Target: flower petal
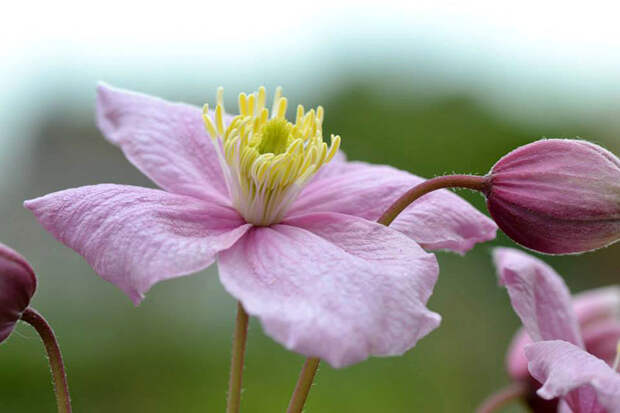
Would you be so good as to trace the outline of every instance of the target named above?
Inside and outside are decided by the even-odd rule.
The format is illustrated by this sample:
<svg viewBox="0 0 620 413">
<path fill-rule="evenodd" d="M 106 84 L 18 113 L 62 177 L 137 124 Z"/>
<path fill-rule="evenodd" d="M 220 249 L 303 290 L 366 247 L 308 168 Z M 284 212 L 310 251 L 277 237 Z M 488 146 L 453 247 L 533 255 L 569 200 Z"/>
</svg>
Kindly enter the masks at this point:
<svg viewBox="0 0 620 413">
<path fill-rule="evenodd" d="M 104 184 L 65 190 L 25 202 L 25 206 L 33 212 L 44 228 L 61 242 L 81 254 L 101 277 L 118 286 L 137 304 L 141 301 L 146 291 L 156 282 L 198 271 L 213 263 L 216 253 L 231 246 L 250 228 L 233 209 L 205 201 L 157 190 L 128 186 Z"/>
<path fill-rule="evenodd" d="M 388 166 L 373 165 L 361 162 L 351 162 L 340 164 L 333 170 L 310 183 L 292 207 L 289 216 L 299 215 L 311 212 L 334 212 L 358 216 L 375 222 L 397 198 L 412 187 L 424 181 L 424 179 Z M 477 243 L 493 239 L 497 228 L 494 222 L 457 195 L 447 190 L 438 190 L 424 196 L 405 209 L 390 226 L 410 237 L 427 249 L 433 250 L 446 249 L 461 253 L 465 253 Z"/>
<path fill-rule="evenodd" d="M 615 321 L 620 323 L 620 287 L 616 285 L 612 286 L 582 292 L 573 296 L 573 305 L 579 322 L 582 328 L 604 321 Z"/>
<path fill-rule="evenodd" d="M 524 352 L 524 348 L 533 342 L 522 327 L 515 334 L 510 344 L 506 357 L 506 363 L 507 371 L 511 379 L 518 381 L 527 379 L 529 376 L 528 367 L 528 363 Z"/>
<path fill-rule="evenodd" d="M 542 261 L 518 250 L 509 248 L 494 248 L 493 256 L 499 279 L 500 284 L 507 288 L 513 308 L 520 318 L 529 336 L 535 341 L 561 339 L 583 347 L 583 344 L 576 317 L 573 310 L 570 293 L 561 277 L 550 267 Z"/>
<path fill-rule="evenodd" d="M 101 83 L 97 89 L 97 125 L 108 140 L 121 148 L 128 159 L 139 169 L 162 188 L 170 192 L 202 198 L 219 200 L 225 203 L 228 198 L 228 192 L 215 150 L 204 126 L 201 109 L 190 105 L 179 103 L 171 103 L 155 97 L 114 88 Z"/>
<path fill-rule="evenodd" d="M 438 326 L 441 317 L 425 308 L 437 278 L 438 268 L 434 255 L 427 253 L 407 237 L 382 225 L 351 216 L 329 213 L 318 213 L 289 219 L 278 225 L 252 228 L 236 245 L 218 255 L 221 282 L 231 294 L 242 302 L 248 313 L 259 317 L 267 334 L 290 349 L 308 356 L 320 357 L 335 367 L 343 367 L 363 360 L 372 355 L 384 356 L 401 354 L 414 346 L 416 342 Z"/>
<path fill-rule="evenodd" d="M 620 374 L 616 373 L 604 362 L 581 349 L 565 341 L 556 340 L 539 342 L 526 347 L 525 352 L 529 362 L 529 369 L 533 377 L 544 384 L 537 393 L 545 399 L 567 396 L 566 400 L 574 412 L 582 413 L 591 412 L 603 412 L 601 406 L 608 409 L 609 413 L 620 413 Z M 591 393 L 595 394 L 596 399 L 592 400 Z M 571 391 L 581 390 L 577 393 Z"/>
<path fill-rule="evenodd" d="M 578 320 L 580 330 L 586 350 L 597 357 L 609 362 L 615 357 L 618 340 L 620 340 L 620 289 L 617 285 L 585 291 L 572 296 L 572 304 Z M 509 348 L 506 361 L 508 373 L 513 380 L 523 380 L 529 376 L 527 361 L 525 357 L 524 348 L 533 342 L 522 327 L 515 333 Z"/>
<path fill-rule="evenodd" d="M 603 360 L 611 365 L 615 358 L 620 340 L 620 321 L 607 321 L 605 322 L 601 322 L 582 330 L 582 333 L 586 349 L 589 353 Z"/>
</svg>

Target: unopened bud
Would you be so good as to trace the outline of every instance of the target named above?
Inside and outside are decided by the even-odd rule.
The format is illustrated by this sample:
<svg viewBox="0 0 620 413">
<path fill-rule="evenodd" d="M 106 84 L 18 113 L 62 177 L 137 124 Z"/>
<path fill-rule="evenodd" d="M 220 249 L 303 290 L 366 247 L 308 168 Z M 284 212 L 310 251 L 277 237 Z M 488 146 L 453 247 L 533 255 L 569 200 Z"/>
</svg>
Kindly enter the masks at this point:
<svg viewBox="0 0 620 413">
<path fill-rule="evenodd" d="M 581 140 L 550 139 L 535 142 L 521 147 L 504 156 L 493 166 L 488 177 L 488 186 L 485 191 L 489 211 L 496 223 L 510 238 L 528 248 L 544 253 L 557 254 L 578 253 L 596 249 L 612 244 L 620 239 L 620 160 L 614 154 L 594 144 Z"/>
<path fill-rule="evenodd" d="M 36 280 L 35 275 L 32 269 L 25 259 L 15 251 L 0 243 L 0 343 L 4 341 L 11 333 L 17 321 L 21 318 L 22 314 L 28 306 L 36 288 Z"/>
</svg>

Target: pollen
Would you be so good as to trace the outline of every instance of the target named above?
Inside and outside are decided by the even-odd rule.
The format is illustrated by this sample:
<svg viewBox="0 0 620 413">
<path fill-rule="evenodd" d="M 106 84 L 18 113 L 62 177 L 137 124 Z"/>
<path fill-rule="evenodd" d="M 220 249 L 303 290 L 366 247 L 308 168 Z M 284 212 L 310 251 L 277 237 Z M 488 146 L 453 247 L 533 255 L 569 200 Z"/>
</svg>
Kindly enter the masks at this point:
<svg viewBox="0 0 620 413">
<path fill-rule="evenodd" d="M 271 112 L 266 106 L 266 90 L 262 86 L 258 91 L 248 95 L 241 93 L 238 99 L 239 115 L 226 119 L 223 100 L 223 88 L 218 89 L 215 110 L 210 111 L 207 104 L 203 109 L 204 124 L 217 152 L 233 205 L 249 223 L 264 226 L 280 222 L 291 205 L 305 186 L 321 167 L 330 162 L 339 149 L 340 137 L 332 134 L 329 147 L 323 140 L 322 126 L 324 111 L 322 107 L 305 111 L 302 105 L 297 106 L 294 124 L 285 118 L 288 101 L 281 93 L 281 88 L 276 89 Z"/>
</svg>

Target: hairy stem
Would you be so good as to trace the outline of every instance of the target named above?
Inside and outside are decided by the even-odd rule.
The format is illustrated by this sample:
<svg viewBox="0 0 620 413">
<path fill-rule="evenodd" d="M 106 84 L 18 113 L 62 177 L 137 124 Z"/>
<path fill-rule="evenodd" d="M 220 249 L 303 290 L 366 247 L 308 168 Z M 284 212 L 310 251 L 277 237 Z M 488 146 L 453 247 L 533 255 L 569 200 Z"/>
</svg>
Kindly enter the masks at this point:
<svg viewBox="0 0 620 413">
<path fill-rule="evenodd" d="M 301 413 L 303 409 L 306 400 L 320 362 L 319 358 L 308 357 L 306 360 L 297 382 L 295 389 L 290 401 L 287 411 L 287 413 Z"/>
<path fill-rule="evenodd" d="M 489 185 L 487 177 L 471 175 L 448 175 L 433 178 L 425 181 L 417 185 L 406 192 L 393 203 L 383 214 L 377 222 L 389 226 L 400 213 L 408 206 L 416 200 L 426 194 L 435 190 L 445 188 L 467 188 L 484 192 Z"/>
<path fill-rule="evenodd" d="M 515 400 L 525 397 L 527 394 L 527 386 L 523 383 L 513 383 L 488 397 L 477 409 L 475 413 L 492 413 L 497 411 L 501 408 Z"/>
<path fill-rule="evenodd" d="M 240 409 L 240 403 L 241 395 L 244 358 L 247 337 L 248 321 L 248 315 L 239 301 L 237 307 L 236 325 L 233 340 L 231 362 L 229 386 L 227 404 L 227 413 L 238 413 Z"/>
<path fill-rule="evenodd" d="M 23 314 L 21 320 L 29 324 L 36 330 L 44 344 L 48 357 L 54 385 L 58 411 L 60 413 L 71 413 L 72 410 L 69 391 L 62 354 L 52 328 L 41 314 L 32 308 L 27 308 Z"/>
</svg>

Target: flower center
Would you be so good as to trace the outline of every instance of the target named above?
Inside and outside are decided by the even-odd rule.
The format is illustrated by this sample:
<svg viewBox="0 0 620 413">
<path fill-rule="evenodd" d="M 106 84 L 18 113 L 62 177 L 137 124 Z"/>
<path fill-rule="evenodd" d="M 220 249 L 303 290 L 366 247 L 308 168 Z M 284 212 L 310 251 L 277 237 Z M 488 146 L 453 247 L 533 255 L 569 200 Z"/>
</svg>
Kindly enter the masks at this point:
<svg viewBox="0 0 620 413">
<path fill-rule="evenodd" d="M 289 143 L 289 136 L 291 131 L 288 122 L 283 119 L 274 118 L 266 122 L 261 129 L 260 143 L 257 148 L 257 149 L 260 154 L 271 153 L 277 155 L 285 152 Z"/>
<path fill-rule="evenodd" d="M 305 186 L 321 167 L 330 161 L 337 152 L 340 144 L 340 137 L 332 135 L 330 147 L 323 141 L 322 124 L 324 112 L 322 106 L 305 112 L 303 106 L 298 105 L 295 124 L 284 119 L 288 100 L 281 96 L 281 88 L 276 89 L 271 115 L 265 104 L 266 97 L 265 88 L 261 87 L 258 91 L 248 95 L 243 93 L 239 95 L 239 114 L 226 125 L 224 120 L 223 89 L 218 89 L 218 101 L 215 111 L 209 112 L 208 105 L 204 105 L 203 114 L 205 125 L 217 152 L 233 205 L 248 222 L 256 225 L 265 226 L 280 222 L 291 205 Z"/>
</svg>

